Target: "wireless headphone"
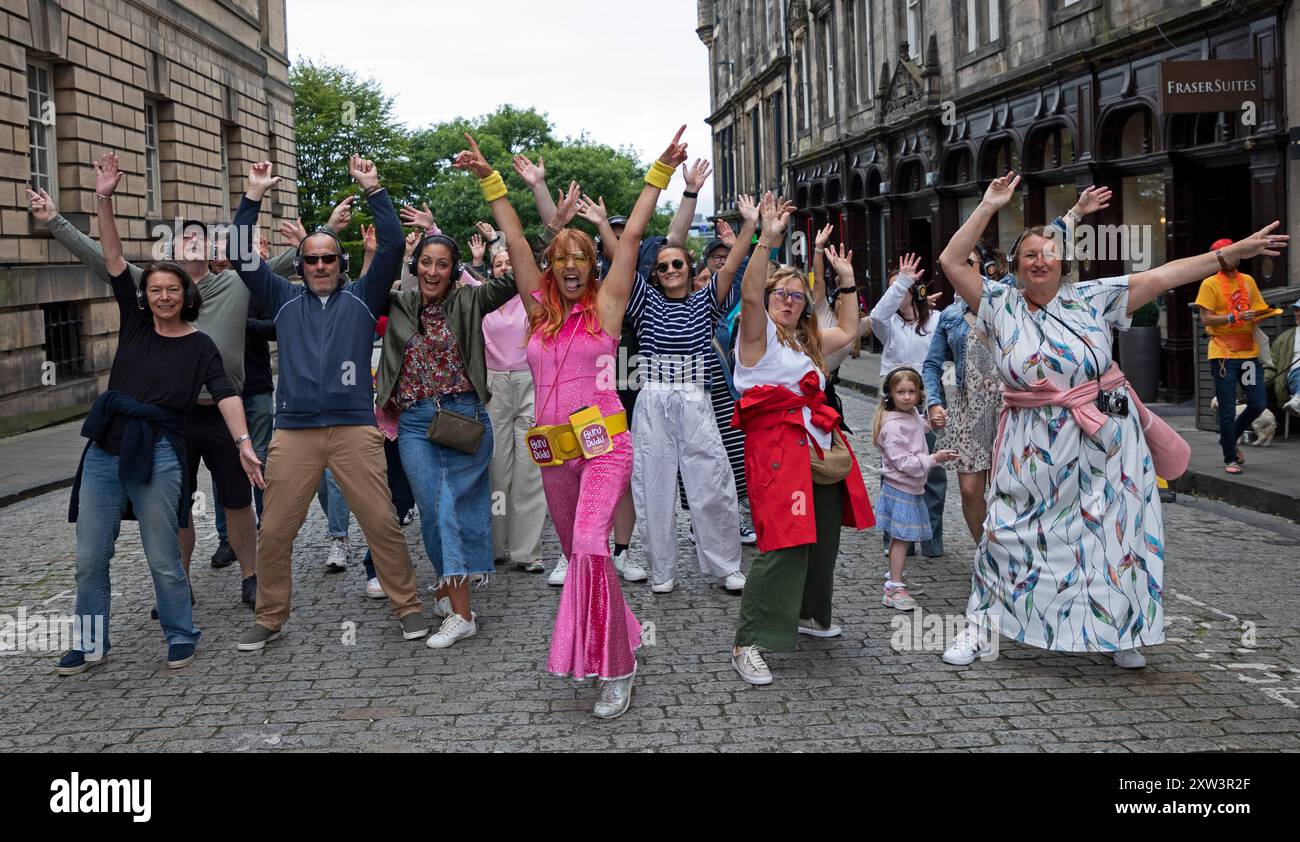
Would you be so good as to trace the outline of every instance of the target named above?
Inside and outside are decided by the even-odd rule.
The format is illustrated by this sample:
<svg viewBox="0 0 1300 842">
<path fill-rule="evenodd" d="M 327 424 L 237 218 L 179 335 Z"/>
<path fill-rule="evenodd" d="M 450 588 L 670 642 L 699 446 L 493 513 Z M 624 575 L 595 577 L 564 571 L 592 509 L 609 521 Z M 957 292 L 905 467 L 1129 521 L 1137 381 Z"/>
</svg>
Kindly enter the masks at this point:
<svg viewBox="0 0 1300 842">
<path fill-rule="evenodd" d="M 891 411 L 895 409 L 892 393 L 892 387 L 897 376 L 905 372 L 911 372 L 918 380 L 923 382 L 922 374 L 910 366 L 897 366 L 887 374 L 882 389 L 882 404 L 885 409 Z M 918 407 L 925 397 L 924 390 L 922 386 L 918 400 Z"/>
<path fill-rule="evenodd" d="M 1046 235 L 1034 229 L 1029 229 L 1022 233 L 1015 241 L 1008 256 L 1009 264 L 1009 271 L 1014 275 L 1018 270 L 1018 249 L 1023 239 L 1028 236 L 1039 236 L 1055 242 L 1059 239 L 1063 242 L 1065 234 L 1060 229 L 1049 226 L 1042 226 L 1039 230 L 1045 231 L 1050 227 L 1054 233 Z M 1068 275 L 1072 272 L 1072 261 L 1065 259 L 1063 255 L 1060 261 L 1062 277 Z"/>
<path fill-rule="evenodd" d="M 414 250 L 407 266 L 412 276 L 418 276 L 417 269 L 421 253 L 428 244 L 439 244 L 445 246 L 450 252 L 453 265 L 453 270 L 450 277 L 453 284 L 462 272 L 460 247 L 455 240 L 443 234 L 426 234 Z"/>
<path fill-rule="evenodd" d="M 994 251 L 987 246 L 983 241 L 978 241 L 975 247 L 975 250 L 979 259 L 981 275 L 986 278 L 997 280 L 993 275 L 997 270 L 997 260 Z"/>
<path fill-rule="evenodd" d="M 170 261 L 156 261 L 149 265 L 142 273 L 136 294 L 138 307 L 141 311 L 148 310 L 145 291 L 149 277 L 156 272 L 165 272 L 173 274 L 181 279 L 183 290 L 183 300 L 182 311 L 193 311 L 198 295 L 197 287 L 189 274 L 180 264 Z"/>
<path fill-rule="evenodd" d="M 337 245 L 340 268 L 340 274 L 347 274 L 349 269 L 349 255 L 343 248 L 337 235 L 327 227 L 318 226 L 300 243 L 293 263 L 297 276 L 305 277 L 303 271 L 303 262 L 302 249 L 308 238 L 322 233 L 332 238 Z"/>
</svg>

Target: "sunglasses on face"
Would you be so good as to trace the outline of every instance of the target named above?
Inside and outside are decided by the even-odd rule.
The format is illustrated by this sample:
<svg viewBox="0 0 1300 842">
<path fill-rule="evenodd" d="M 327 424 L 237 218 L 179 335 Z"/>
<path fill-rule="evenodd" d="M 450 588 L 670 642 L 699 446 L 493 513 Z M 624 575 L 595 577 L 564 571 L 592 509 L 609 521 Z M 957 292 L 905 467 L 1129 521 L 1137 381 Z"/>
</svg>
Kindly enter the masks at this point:
<svg viewBox="0 0 1300 842">
<path fill-rule="evenodd" d="M 558 267 L 564 265 L 568 260 L 572 260 L 575 265 L 584 266 L 589 262 L 587 256 L 583 253 L 575 253 L 565 256 L 557 256 L 554 262 Z"/>
<path fill-rule="evenodd" d="M 314 266 L 318 263 L 322 263 L 327 266 L 333 265 L 338 259 L 339 254 L 327 254 L 323 255 L 305 255 L 302 259 L 304 264 L 310 266 Z"/>
<path fill-rule="evenodd" d="M 806 297 L 804 293 L 796 291 L 788 291 L 784 289 L 774 289 L 772 295 L 782 301 L 788 300 L 794 304 L 799 305 L 805 301 Z"/>
<path fill-rule="evenodd" d="M 661 273 L 668 271 L 670 267 L 676 270 L 680 270 L 686 266 L 685 261 L 681 259 L 674 259 L 669 262 L 661 262 L 657 264 L 657 271 Z"/>
</svg>

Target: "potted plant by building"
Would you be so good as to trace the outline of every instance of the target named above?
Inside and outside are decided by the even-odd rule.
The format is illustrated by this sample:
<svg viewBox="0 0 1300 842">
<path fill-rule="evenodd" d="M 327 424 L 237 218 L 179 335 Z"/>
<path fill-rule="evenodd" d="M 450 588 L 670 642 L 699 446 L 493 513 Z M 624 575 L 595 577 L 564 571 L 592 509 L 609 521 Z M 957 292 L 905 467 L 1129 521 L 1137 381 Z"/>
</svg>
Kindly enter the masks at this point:
<svg viewBox="0 0 1300 842">
<path fill-rule="evenodd" d="M 1130 384 L 1143 402 L 1155 401 L 1158 395 L 1161 343 L 1161 330 L 1159 326 L 1159 308 L 1154 301 L 1146 304 L 1134 312 L 1130 328 L 1119 333 L 1120 362 Z"/>
</svg>

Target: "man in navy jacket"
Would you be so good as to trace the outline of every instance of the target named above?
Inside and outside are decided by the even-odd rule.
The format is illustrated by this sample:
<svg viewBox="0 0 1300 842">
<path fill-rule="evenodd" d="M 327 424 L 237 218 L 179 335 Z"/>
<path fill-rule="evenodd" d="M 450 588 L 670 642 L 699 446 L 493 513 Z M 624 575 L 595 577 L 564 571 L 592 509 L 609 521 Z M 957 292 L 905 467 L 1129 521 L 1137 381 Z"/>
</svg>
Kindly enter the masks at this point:
<svg viewBox="0 0 1300 842">
<path fill-rule="evenodd" d="M 233 220 L 238 235 L 230 238 L 231 259 L 260 308 L 274 314 L 280 370 L 276 398 L 275 431 L 268 450 L 263 518 L 259 538 L 258 586 L 255 624 L 240 637 L 239 651 L 257 650 L 279 635 L 290 612 L 292 547 L 326 467 L 331 469 L 369 544 L 380 582 L 408 640 L 423 638 L 430 629 L 422 614 L 411 557 L 388 491 L 382 434 L 376 426 L 370 365 L 375 322 L 387 310 L 389 289 L 400 274 L 405 242 L 400 222 L 372 162 L 352 155 L 349 172 L 363 189 L 373 214 L 378 246 L 368 271 L 355 281 L 345 282 L 346 256 L 336 236 L 321 228 L 301 242 L 297 263 L 303 286 L 273 274 L 251 246 L 263 195 L 278 182 L 268 161 L 250 167 L 247 192 Z"/>
</svg>

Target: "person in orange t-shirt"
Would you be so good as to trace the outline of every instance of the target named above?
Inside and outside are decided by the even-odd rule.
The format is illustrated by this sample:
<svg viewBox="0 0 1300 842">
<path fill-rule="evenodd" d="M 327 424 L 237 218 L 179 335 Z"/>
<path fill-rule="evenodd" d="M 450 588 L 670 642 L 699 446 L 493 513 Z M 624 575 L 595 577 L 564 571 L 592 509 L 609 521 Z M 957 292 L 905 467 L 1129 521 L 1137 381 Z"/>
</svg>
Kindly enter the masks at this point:
<svg viewBox="0 0 1300 842">
<path fill-rule="evenodd" d="M 1208 354 L 1217 397 L 1221 445 L 1227 473 L 1240 475 L 1245 459 L 1236 442 L 1266 407 L 1266 389 L 1262 370 L 1258 361 L 1259 349 L 1254 337 L 1255 322 L 1269 310 L 1250 274 L 1237 271 L 1237 263 L 1218 251 L 1232 244 L 1230 239 L 1219 239 L 1210 246 L 1219 258 L 1221 270 L 1202 282 L 1196 302 L 1210 340 Z M 1247 405 L 1240 415 L 1235 415 L 1238 383 L 1242 389 Z"/>
</svg>

